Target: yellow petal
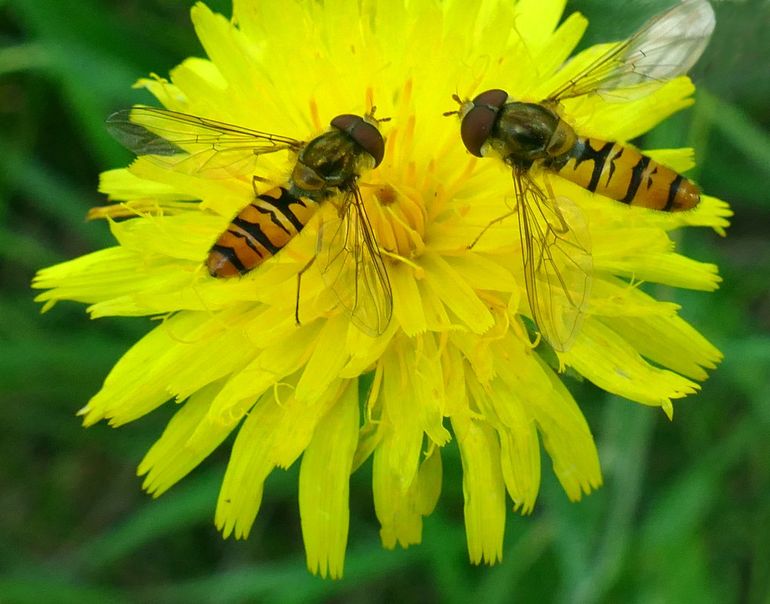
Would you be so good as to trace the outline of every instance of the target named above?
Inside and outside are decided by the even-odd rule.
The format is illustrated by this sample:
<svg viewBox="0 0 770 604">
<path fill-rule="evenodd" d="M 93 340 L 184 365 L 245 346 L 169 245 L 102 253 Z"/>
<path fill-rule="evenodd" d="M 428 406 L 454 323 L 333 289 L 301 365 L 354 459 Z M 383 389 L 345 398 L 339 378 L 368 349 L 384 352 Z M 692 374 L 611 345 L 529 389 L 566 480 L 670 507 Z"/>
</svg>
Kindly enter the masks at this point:
<svg viewBox="0 0 770 604">
<path fill-rule="evenodd" d="M 680 398 L 699 390 L 699 385 L 672 372 L 655 367 L 644 361 L 635 349 L 619 335 L 592 317 L 588 317 L 584 322 L 581 332 L 570 350 L 560 355 L 565 362 L 599 387 L 623 397 L 648 405 L 662 407 L 667 414 L 671 415 L 673 409 L 671 399 Z"/>
<path fill-rule="evenodd" d="M 283 412 L 280 420 L 274 428 L 273 434 L 274 444 L 271 458 L 277 467 L 286 468 L 290 467 L 308 446 L 315 432 L 319 429 L 318 424 L 327 412 L 336 405 L 340 395 L 341 387 L 351 383 L 334 380 L 325 391 L 315 396 L 313 401 L 300 400 L 295 396 L 296 390 L 292 391 L 288 382 L 285 389 L 289 391 L 284 395 L 277 387 L 273 392 L 282 408 Z"/>
<path fill-rule="evenodd" d="M 708 374 L 705 369 L 714 369 L 722 357 L 721 353 L 689 324 L 672 312 L 657 312 L 632 316 L 624 316 L 606 317 L 602 320 L 615 331 L 623 336 L 640 354 L 661 366 L 667 367 L 688 377 L 699 380 L 705 380 Z M 655 300 L 634 288 L 632 293 L 634 306 L 644 299 L 650 305 L 656 304 Z"/>
<path fill-rule="evenodd" d="M 500 462 L 500 448 L 494 432 L 486 424 L 472 420 L 466 417 L 457 416 L 452 418 L 452 426 L 456 435 L 462 461 L 463 473 L 464 513 L 469 554 L 471 562 L 475 564 L 481 563 L 494 564 L 502 559 L 502 549 L 505 525 L 505 491 Z"/>
<path fill-rule="evenodd" d="M 210 372 L 209 366 L 216 358 L 210 355 L 212 343 L 222 336 L 222 327 L 218 321 L 205 314 L 188 313 L 176 315 L 167 319 L 138 342 L 120 359 L 106 379 L 102 388 L 79 413 L 84 416 L 84 424 L 90 425 L 104 418 L 109 419 L 112 425 L 118 425 L 134 420 L 155 409 L 173 396 L 168 386 L 180 371 L 191 369 L 201 371 L 213 382 L 237 366 L 237 358 L 227 356 L 215 363 Z M 201 387 L 206 383 L 198 382 Z"/>
<path fill-rule="evenodd" d="M 146 475 L 142 487 L 156 498 L 184 477 L 220 445 L 233 428 L 225 426 L 208 426 L 205 441 L 198 440 L 192 447 L 189 439 L 201 423 L 205 421 L 210 403 L 221 384 L 213 383 L 200 389 L 185 402 L 181 404 L 179 409 L 169 423 L 158 441 L 151 447 L 138 467 L 137 475 Z"/>
<path fill-rule="evenodd" d="M 502 476 L 509 495 L 514 502 L 514 507 L 525 513 L 531 512 L 536 499 L 540 483 L 540 448 L 535 421 L 528 410 L 529 406 L 522 404 L 519 391 L 512 388 L 504 380 L 496 380 L 485 388 L 470 378 L 467 385 L 473 394 L 473 398 L 487 422 L 496 430 L 500 445 L 500 460 Z"/>
<path fill-rule="evenodd" d="M 412 269 L 403 265 L 396 266 L 389 273 L 393 291 L 393 307 L 394 317 L 406 334 L 410 336 L 425 332 L 427 327 L 425 314 L 419 288 L 412 273 Z"/>
<path fill-rule="evenodd" d="M 340 315 L 327 321 L 322 327 L 317 339 L 315 349 L 305 365 L 304 370 L 297 386 L 296 393 L 297 398 L 301 400 L 314 400 L 320 392 L 323 392 L 336 377 L 344 366 L 348 359 L 347 348 L 344 344 L 349 326 L 349 318 L 345 315 Z"/>
<path fill-rule="evenodd" d="M 179 194 L 170 184 L 150 181 L 140 178 L 127 169 L 122 168 L 105 171 L 101 173 L 99 179 L 99 192 L 107 194 L 111 200 L 133 200 L 143 198 L 150 198 L 159 202 L 166 200 L 196 200 L 196 196 Z"/>
<path fill-rule="evenodd" d="M 438 448 L 433 447 L 420 464 L 417 473 L 412 475 L 409 484 L 398 468 L 390 464 L 393 457 L 392 447 L 399 445 L 393 440 L 393 430 L 380 427 L 381 436 L 374 454 L 373 473 L 373 488 L 375 511 L 381 525 L 380 536 L 384 547 L 391 549 L 398 544 L 405 548 L 421 541 L 422 517 L 432 512 L 440 495 L 442 478 L 442 467 Z"/>
<path fill-rule="evenodd" d="M 681 148 L 679 149 L 672 149 L 644 150 L 644 154 L 650 157 L 659 163 L 672 169 L 680 173 L 684 173 L 695 167 L 695 156 L 694 149 L 690 148 Z"/>
<path fill-rule="evenodd" d="M 403 457 L 401 452 L 403 436 L 395 434 L 393 430 L 380 428 L 382 436 L 374 453 L 372 482 L 375 511 L 381 526 L 380 535 L 384 548 L 393 549 L 397 543 L 404 547 L 421 542 L 422 517 L 417 509 L 412 486 L 415 482 L 415 474 L 413 470 L 405 476 L 401 468 L 393 463 L 394 458 Z M 416 451 L 419 455 L 419 441 Z"/>
<path fill-rule="evenodd" d="M 440 448 L 435 446 L 427 455 L 420 465 L 418 476 L 416 503 L 416 509 L 421 515 L 426 516 L 432 513 L 438 502 L 442 486 L 442 466 Z"/>
<path fill-rule="evenodd" d="M 299 505 L 308 567 L 311 571 L 324 577 L 338 578 L 342 576 L 349 521 L 349 480 L 358 437 L 359 415 L 356 382 L 351 382 L 344 393 L 318 424 L 313 437 L 303 455 L 299 480 Z"/>
<path fill-rule="evenodd" d="M 601 95 L 592 95 L 563 101 L 569 114 L 574 117 L 571 124 L 582 135 L 610 141 L 625 141 L 636 138 L 673 114 L 693 104 L 691 96 L 695 89 L 688 77 L 684 76 L 672 80 L 648 94 L 625 102 L 613 102 L 612 98 L 606 99 Z"/>
<path fill-rule="evenodd" d="M 515 21 L 517 34 L 522 37 L 524 45 L 538 48 L 548 41 L 562 17 L 566 0 L 521 0 L 515 4 Z M 573 41 L 577 44 L 578 37 Z"/>
<path fill-rule="evenodd" d="M 554 471 L 569 498 L 574 501 L 579 500 L 583 495 L 601 486 L 602 480 L 598 454 L 592 435 L 585 419 L 573 398 L 562 382 L 550 371 L 545 368 L 545 363 L 537 358 L 553 386 L 553 395 L 536 402 L 533 409 L 533 414 L 543 438 L 543 443 L 552 460 Z"/>
<path fill-rule="evenodd" d="M 248 536 L 261 504 L 264 482 L 274 466 L 271 460 L 274 428 L 284 412 L 273 396 L 266 396 L 255 405 L 240 428 L 234 444 L 218 499 L 215 517 L 216 526 L 226 538 L 232 534 L 237 538 L 244 538 Z"/>
<path fill-rule="evenodd" d="M 212 403 L 211 410 L 212 416 L 219 417 L 225 422 L 244 400 L 253 400 L 260 396 L 269 388 L 300 368 L 307 359 L 309 352 L 313 349 L 312 344 L 320 329 L 320 325 L 313 324 L 288 332 L 283 342 L 262 350 L 255 359 L 242 368 L 228 380 Z M 240 416 L 236 414 L 234 418 L 238 420 Z"/>
<path fill-rule="evenodd" d="M 423 258 L 422 264 L 426 270 L 426 281 L 439 298 L 443 299 L 446 306 L 471 330 L 475 333 L 482 333 L 491 327 L 493 323 L 492 317 L 486 306 L 468 284 L 464 282 L 445 260 L 438 255 L 426 254 Z"/>
</svg>

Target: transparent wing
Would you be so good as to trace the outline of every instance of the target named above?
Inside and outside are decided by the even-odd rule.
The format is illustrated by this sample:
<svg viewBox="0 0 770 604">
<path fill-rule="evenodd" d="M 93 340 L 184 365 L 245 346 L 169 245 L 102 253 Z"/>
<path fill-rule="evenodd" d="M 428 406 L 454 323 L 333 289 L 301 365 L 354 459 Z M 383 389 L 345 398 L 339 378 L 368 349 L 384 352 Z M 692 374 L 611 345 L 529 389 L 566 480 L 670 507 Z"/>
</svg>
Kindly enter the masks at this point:
<svg viewBox="0 0 770 604">
<path fill-rule="evenodd" d="M 377 336 L 385 331 L 392 315 L 392 292 L 386 268 L 365 209 L 358 187 L 354 184 L 341 200 L 340 220 L 335 224 L 324 224 L 324 242 L 318 261 L 325 282 L 350 313 L 352 322 L 368 335 Z"/>
<path fill-rule="evenodd" d="M 629 87 L 652 82 L 662 83 L 687 72 L 698 60 L 708 43 L 715 24 L 714 11 L 706 0 L 683 0 L 671 8 L 647 21 L 632 37 L 614 46 L 566 84 L 549 95 L 546 100 L 556 102 L 562 99 L 571 98 L 591 93 Z"/>
<path fill-rule="evenodd" d="M 541 333 L 556 350 L 563 351 L 568 349 L 578 331 L 587 306 L 591 288 L 592 260 L 587 224 L 581 210 L 567 198 L 550 198 L 530 177 L 527 169 L 513 167 L 513 178 L 516 197 L 526 291 L 533 318 Z"/>
<path fill-rule="evenodd" d="M 157 165 L 211 178 L 222 178 L 252 172 L 257 156 L 287 149 L 298 150 L 303 145 L 302 141 L 269 133 L 249 129 L 196 116 L 155 108 L 138 106 L 112 114 L 106 121 L 107 129 L 115 139 L 138 156 L 144 156 Z"/>
</svg>

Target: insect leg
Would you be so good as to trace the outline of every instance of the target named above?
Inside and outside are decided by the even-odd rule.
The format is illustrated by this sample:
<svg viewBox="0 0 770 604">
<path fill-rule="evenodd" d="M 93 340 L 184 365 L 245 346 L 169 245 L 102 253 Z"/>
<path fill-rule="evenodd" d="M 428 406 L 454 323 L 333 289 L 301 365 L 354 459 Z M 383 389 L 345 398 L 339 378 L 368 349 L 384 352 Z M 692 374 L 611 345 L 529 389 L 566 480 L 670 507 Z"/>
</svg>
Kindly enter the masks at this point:
<svg viewBox="0 0 770 604">
<path fill-rule="evenodd" d="M 297 326 L 301 325 L 299 313 L 301 282 L 302 275 L 313 265 L 321 250 L 323 241 L 323 221 L 320 221 L 314 254 L 310 259 L 297 274 L 297 285 L 295 305 L 295 319 Z"/>
<path fill-rule="evenodd" d="M 259 192 L 257 187 L 257 183 L 266 183 L 270 182 L 267 179 L 254 175 L 252 177 L 252 187 L 255 197 L 259 197 Z"/>
<path fill-rule="evenodd" d="M 508 212 L 496 218 L 487 224 L 484 228 L 476 237 L 467 247 L 467 249 L 472 249 L 486 232 L 492 226 L 501 222 L 507 218 L 517 213 L 517 206 L 514 206 L 514 208 Z"/>
<path fill-rule="evenodd" d="M 558 204 L 554 202 L 552 205 L 552 209 L 559 222 L 559 228 L 554 228 L 555 232 L 560 234 L 564 234 L 568 231 L 569 227 Z M 548 172 L 543 172 L 543 180 L 549 196 L 549 199 L 556 200 L 556 197 L 553 190 L 550 178 Z M 553 228 L 553 224 L 549 226 Z"/>
</svg>

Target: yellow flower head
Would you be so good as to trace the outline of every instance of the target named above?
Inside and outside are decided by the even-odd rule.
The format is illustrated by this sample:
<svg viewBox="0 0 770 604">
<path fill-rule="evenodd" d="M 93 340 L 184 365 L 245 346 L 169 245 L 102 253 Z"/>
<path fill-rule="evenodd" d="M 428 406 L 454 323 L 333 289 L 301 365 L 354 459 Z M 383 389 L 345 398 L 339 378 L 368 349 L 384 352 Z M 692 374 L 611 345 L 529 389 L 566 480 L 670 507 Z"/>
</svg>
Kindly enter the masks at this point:
<svg viewBox="0 0 770 604">
<path fill-rule="evenodd" d="M 46 307 L 63 298 L 88 303 L 91 316 L 155 316 L 164 319 L 125 354 L 81 413 L 87 426 L 106 418 L 113 427 L 132 421 L 174 398 L 179 410 L 140 465 L 145 488 L 156 497 L 180 480 L 236 430 L 237 434 L 217 504 L 216 523 L 225 536 L 247 537 L 259 509 L 264 482 L 274 467 L 287 468 L 300 458 L 299 503 L 309 569 L 324 575 L 341 576 L 348 531 L 348 482 L 351 473 L 372 456 L 374 505 L 385 547 L 419 543 L 423 517 L 432 511 L 441 490 L 441 449 L 455 440 L 462 459 L 468 545 L 471 561 L 493 563 L 501 558 L 507 492 L 516 510 L 531 511 L 540 485 L 540 439 L 569 498 L 576 500 L 602 483 L 593 436 L 575 402 L 553 369 L 568 367 L 609 392 L 672 412 L 672 400 L 696 391 L 721 354 L 677 314 L 677 305 L 656 300 L 636 286 L 642 281 L 707 291 L 718 287 L 717 268 L 676 254 L 669 232 L 685 226 L 710 226 L 721 233 L 730 212 L 725 203 L 704 195 L 696 210 L 674 214 L 629 208 L 553 175 L 548 185 L 578 206 L 590 229 L 593 284 L 579 331 L 566 351 L 533 346 L 516 217 L 494 222 L 514 206 L 511 171 L 502 162 L 472 157 L 462 144 L 451 97 L 472 98 L 484 89 L 505 88 L 512 98 L 537 101 L 595 58 L 602 49 L 589 49 L 562 68 L 588 24 L 578 13 L 560 23 L 564 1 L 522 0 L 515 3 L 416 0 L 386 3 L 235 0 L 232 21 L 199 4 L 192 9 L 192 20 L 209 59 L 188 58 L 165 79 L 156 76 L 139 81 L 167 109 L 307 141 L 322 134 L 337 114 L 367 115 L 375 105 L 386 144 L 382 164 L 363 173 L 358 185 L 392 288 L 393 316 L 386 328 L 373 336 L 360 329 L 312 265 L 304 274 L 297 303 L 297 275 L 316 254 L 319 225 L 335 217 L 334 204 L 324 204 L 315 220 L 268 262 L 239 279 L 213 279 L 203 267 L 209 249 L 237 212 L 254 200 L 254 189 L 285 184 L 297 158 L 289 151 L 260 156 L 254 168 L 222 178 L 161 166 L 144 158 L 102 175 L 101 191 L 121 204 L 102 211 L 106 217 L 135 216 L 109 223 L 118 245 L 41 271 L 34 282 Z M 619 142 L 632 139 L 691 102 L 691 81 L 682 76 L 646 95 L 616 103 L 597 94 L 563 104 L 563 117 L 581 135 Z M 690 150 L 658 150 L 648 155 L 680 172 L 692 166 Z"/>
</svg>

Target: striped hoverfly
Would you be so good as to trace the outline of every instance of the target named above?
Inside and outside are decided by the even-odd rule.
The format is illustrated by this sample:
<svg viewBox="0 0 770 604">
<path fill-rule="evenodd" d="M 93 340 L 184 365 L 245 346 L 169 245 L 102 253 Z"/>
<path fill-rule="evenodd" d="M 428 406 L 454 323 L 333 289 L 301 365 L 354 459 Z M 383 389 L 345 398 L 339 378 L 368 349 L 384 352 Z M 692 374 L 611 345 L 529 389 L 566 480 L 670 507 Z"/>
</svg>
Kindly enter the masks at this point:
<svg viewBox="0 0 770 604">
<path fill-rule="evenodd" d="M 592 262 L 587 224 L 580 209 L 568 199 L 554 195 L 548 182 L 549 175 L 558 175 L 594 193 L 630 205 L 668 212 L 690 210 L 700 202 L 700 190 L 695 183 L 643 154 L 630 145 L 581 136 L 562 117 L 560 101 L 607 92 L 606 100 L 625 100 L 619 92 L 628 91 L 632 99 L 649 93 L 690 69 L 704 51 L 714 27 L 714 12 L 706 0 L 685 0 L 648 21 L 630 38 L 616 44 L 540 102 L 513 101 L 503 89 L 486 90 L 467 102 L 454 95 L 461 108 L 445 115 L 460 114 L 462 140 L 468 152 L 477 157 L 498 156 L 512 171 L 516 207 L 487 225 L 469 247 L 473 247 L 489 227 L 516 213 L 518 219 L 526 292 L 532 318 L 541 334 L 556 351 L 567 351 L 579 330 L 590 295 Z M 545 187 L 536 182 L 534 175 L 542 177 Z"/>
<path fill-rule="evenodd" d="M 302 230 L 325 203 L 334 204 L 338 220 L 329 228 L 320 222 L 316 255 L 298 273 L 295 319 L 298 323 L 301 275 L 317 260 L 325 282 L 350 313 L 352 323 L 373 337 L 385 331 L 392 313 L 392 293 L 385 265 L 374 236 L 357 182 L 363 172 L 377 167 L 384 157 L 384 141 L 372 111 L 364 116 L 342 114 L 331 120 L 329 130 L 308 141 L 304 141 L 164 109 L 136 106 L 111 115 L 107 121 L 108 131 L 125 147 L 157 165 L 207 178 L 226 178 L 238 173 L 253 173 L 254 164 L 259 155 L 287 151 L 296 155 L 296 162 L 286 183 L 258 195 L 256 182 L 262 180 L 253 175 L 255 199 L 239 211 L 209 249 L 206 265 L 212 277 L 226 279 L 249 273 L 279 252 Z"/>
</svg>

